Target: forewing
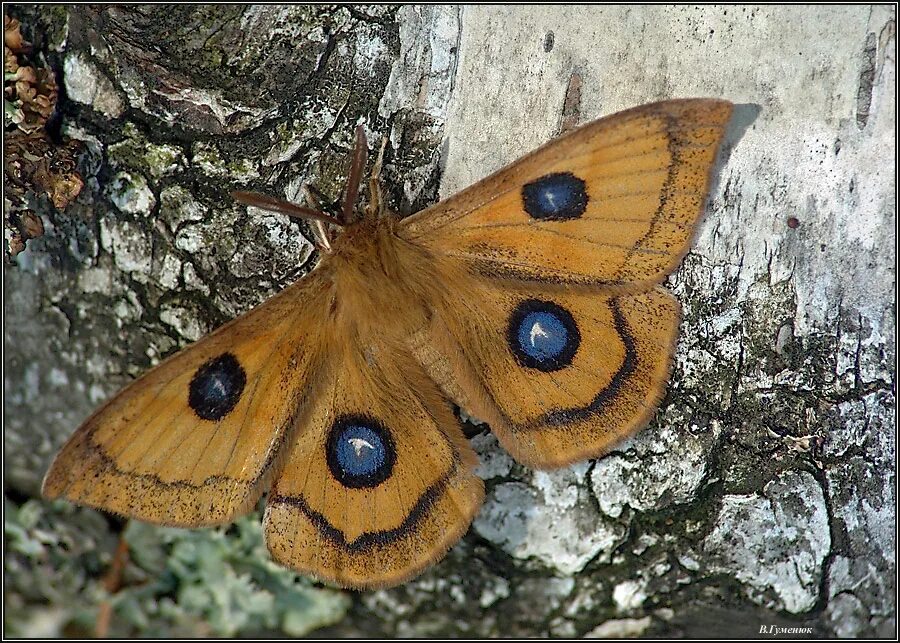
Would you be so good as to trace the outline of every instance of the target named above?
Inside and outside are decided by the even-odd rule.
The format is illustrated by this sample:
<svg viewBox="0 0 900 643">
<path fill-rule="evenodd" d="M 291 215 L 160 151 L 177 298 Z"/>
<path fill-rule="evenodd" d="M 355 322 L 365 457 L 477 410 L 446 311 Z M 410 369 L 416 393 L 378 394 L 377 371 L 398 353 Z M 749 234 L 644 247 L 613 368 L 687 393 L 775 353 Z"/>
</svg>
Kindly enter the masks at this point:
<svg viewBox="0 0 900 643">
<path fill-rule="evenodd" d="M 260 496 L 281 452 L 281 447 L 294 425 L 294 418 L 309 396 L 309 375 L 321 356 L 316 342 L 326 306 L 325 285 L 312 274 L 271 299 L 175 355 L 130 384 L 96 412 L 77 430 L 54 460 L 44 480 L 43 493 L 48 498 L 58 497 L 158 524 L 190 527 L 225 523 L 250 509 Z"/>
<path fill-rule="evenodd" d="M 690 99 L 651 104 L 600 119 L 555 140 L 464 191 L 401 222 L 398 234 L 438 255 L 458 258 L 475 272 L 484 276 L 543 282 L 599 285 L 639 291 L 661 282 L 685 255 L 705 204 L 714 160 L 733 106 L 728 101 Z"/>
</svg>

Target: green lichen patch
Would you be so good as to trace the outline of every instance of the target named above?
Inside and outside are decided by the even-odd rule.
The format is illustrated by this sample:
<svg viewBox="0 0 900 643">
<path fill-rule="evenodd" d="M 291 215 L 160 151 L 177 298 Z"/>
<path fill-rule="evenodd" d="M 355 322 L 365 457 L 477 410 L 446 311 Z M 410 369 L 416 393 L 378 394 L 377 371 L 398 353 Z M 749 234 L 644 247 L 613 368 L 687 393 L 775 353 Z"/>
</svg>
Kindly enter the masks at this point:
<svg viewBox="0 0 900 643">
<path fill-rule="evenodd" d="M 182 151 L 173 145 L 152 143 L 131 123 L 126 123 L 122 130 L 123 137 L 119 142 L 109 145 L 107 152 L 108 162 L 114 167 L 140 171 L 157 181 L 163 177 L 184 169 L 185 163 Z"/>
<path fill-rule="evenodd" d="M 5 547 L 4 570 L 4 629 L 7 636 L 56 638 L 64 635 L 73 636 L 90 634 L 90 624 L 103 595 L 98 579 L 111 560 L 111 553 L 115 548 L 116 537 L 101 514 L 62 502 L 47 503 L 39 500 L 29 500 L 20 505 L 5 497 L 4 502 L 4 541 Z"/>
<path fill-rule="evenodd" d="M 94 636 L 99 614 L 105 605 L 111 608 L 108 635 L 118 637 L 136 636 L 177 637 L 261 635 L 304 636 L 315 629 L 340 621 L 351 603 L 344 592 L 315 587 L 312 582 L 273 562 L 266 551 L 258 515 L 242 519 L 229 528 L 194 530 L 158 528 L 141 523 L 130 522 L 123 535 L 129 546 L 129 561 L 122 571 L 119 590 L 111 594 L 103 587 L 119 540 L 100 513 L 61 502 L 47 503 L 30 500 L 19 506 L 7 498 L 5 502 L 5 632 L 14 637 Z"/>
<path fill-rule="evenodd" d="M 202 142 L 196 142 L 192 149 L 192 163 L 210 177 L 227 177 L 241 183 L 246 183 L 260 176 L 252 160 L 244 158 L 225 158 L 214 145 Z"/>
</svg>

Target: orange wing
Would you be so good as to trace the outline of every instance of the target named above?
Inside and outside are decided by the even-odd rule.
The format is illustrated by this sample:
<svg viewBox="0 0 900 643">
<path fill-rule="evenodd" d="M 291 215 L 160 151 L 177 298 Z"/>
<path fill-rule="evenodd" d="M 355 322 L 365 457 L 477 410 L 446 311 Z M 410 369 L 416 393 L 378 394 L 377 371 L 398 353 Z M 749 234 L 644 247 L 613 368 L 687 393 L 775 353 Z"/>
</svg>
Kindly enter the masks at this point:
<svg viewBox="0 0 900 643">
<path fill-rule="evenodd" d="M 394 341 L 383 341 L 377 336 L 365 337 L 365 349 L 355 342 L 351 333 L 339 332 L 332 337 L 327 371 L 320 375 L 322 391 L 301 419 L 304 429 L 294 441 L 284 467 L 270 493 L 265 519 L 266 542 L 274 558 L 286 565 L 348 587 L 390 586 L 405 580 L 439 558 L 465 533 L 483 498 L 483 483 L 471 470 L 477 459 L 465 439 L 451 405 L 410 354 Z"/>
<path fill-rule="evenodd" d="M 731 102 L 693 98 L 650 104 L 604 118 L 568 133 L 453 197 L 402 221 L 397 234 L 439 255 L 459 258 L 480 275 L 535 281 L 647 289 L 673 271 L 686 252 L 705 203 L 713 162 L 732 108 Z"/>
<path fill-rule="evenodd" d="M 501 443 L 519 463 L 538 468 L 558 467 L 606 453 L 617 443 L 647 423 L 663 395 L 670 370 L 680 313 L 678 301 L 660 286 L 643 293 L 607 294 L 567 289 L 506 284 L 503 288 L 475 280 L 455 292 L 457 303 L 436 316 L 430 328 L 415 338 L 414 350 L 432 377 L 466 409 L 489 423 Z"/>
<path fill-rule="evenodd" d="M 134 382 L 97 411 L 76 431 L 54 460 L 43 482 L 43 494 L 49 498 L 63 497 L 74 502 L 108 510 L 158 524 L 192 527 L 225 523 L 251 509 L 262 493 L 291 432 L 295 417 L 311 393 L 306 380 L 321 358 L 314 338 L 325 316 L 324 283 L 313 274 L 170 358 Z"/>
<path fill-rule="evenodd" d="M 559 138 L 463 192 L 400 223 L 398 236 L 431 252 L 449 292 L 437 305 L 431 326 L 413 339 L 413 349 L 432 377 L 461 404 L 490 423 L 501 442 L 518 461 L 536 467 L 553 467 L 600 455 L 647 423 L 663 394 L 670 369 L 680 314 L 678 302 L 658 284 L 676 267 L 687 250 L 706 199 L 712 168 L 733 105 L 725 101 L 696 99 L 651 104 L 604 118 Z"/>
</svg>

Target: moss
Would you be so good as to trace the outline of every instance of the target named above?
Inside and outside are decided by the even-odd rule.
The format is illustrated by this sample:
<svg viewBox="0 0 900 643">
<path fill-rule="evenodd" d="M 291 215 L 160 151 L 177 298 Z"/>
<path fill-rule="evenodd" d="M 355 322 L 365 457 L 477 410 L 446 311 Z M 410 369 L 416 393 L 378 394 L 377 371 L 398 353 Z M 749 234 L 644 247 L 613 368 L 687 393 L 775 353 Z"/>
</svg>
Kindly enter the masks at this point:
<svg viewBox="0 0 900 643">
<path fill-rule="evenodd" d="M 748 372 L 760 371 L 768 375 L 773 376 L 795 365 L 791 364 L 790 355 L 796 351 L 779 350 L 779 334 L 782 327 L 788 324 L 792 327 L 796 308 L 795 292 L 792 282 L 788 281 L 770 285 L 765 275 L 751 287 L 748 299 L 741 305 L 742 321 L 744 332 L 744 365 Z"/>
<path fill-rule="evenodd" d="M 4 12 L 21 21 L 28 40 L 32 42 L 37 50 L 45 48 L 53 52 L 59 52 L 66 42 L 68 37 L 68 29 L 69 9 L 66 5 L 58 4 L 39 5 L 35 4 L 8 4 L 4 6 Z"/>
<path fill-rule="evenodd" d="M 58 51 L 63 47 L 68 35 L 68 9 L 63 5 L 50 5 L 40 14 L 43 19 L 41 26 L 44 34 L 46 34 L 48 48 L 54 51 Z"/>
</svg>

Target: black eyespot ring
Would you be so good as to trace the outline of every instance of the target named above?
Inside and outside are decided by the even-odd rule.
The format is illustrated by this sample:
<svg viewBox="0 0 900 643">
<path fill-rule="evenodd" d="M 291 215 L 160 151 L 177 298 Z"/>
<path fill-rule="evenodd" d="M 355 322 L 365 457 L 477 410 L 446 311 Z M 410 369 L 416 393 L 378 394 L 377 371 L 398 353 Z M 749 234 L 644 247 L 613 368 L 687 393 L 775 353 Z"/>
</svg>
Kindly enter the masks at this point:
<svg viewBox="0 0 900 643">
<path fill-rule="evenodd" d="M 553 372 L 567 367 L 572 361 L 579 347 L 581 339 L 577 324 L 569 311 L 551 301 L 529 299 L 521 302 L 513 311 L 508 322 L 507 337 L 509 347 L 519 364 L 545 372 Z"/>
<path fill-rule="evenodd" d="M 577 177 L 570 172 L 549 174 L 523 186 L 522 190 L 523 204 L 524 209 L 533 219 L 542 220 L 568 220 L 578 218 L 584 214 L 589 199 L 587 194 L 585 181 Z"/>
<path fill-rule="evenodd" d="M 211 359 L 198 368 L 189 385 L 188 404 L 200 418 L 212 421 L 220 420 L 233 410 L 240 398 L 246 384 L 246 373 L 235 356 L 229 351 Z"/>
</svg>

